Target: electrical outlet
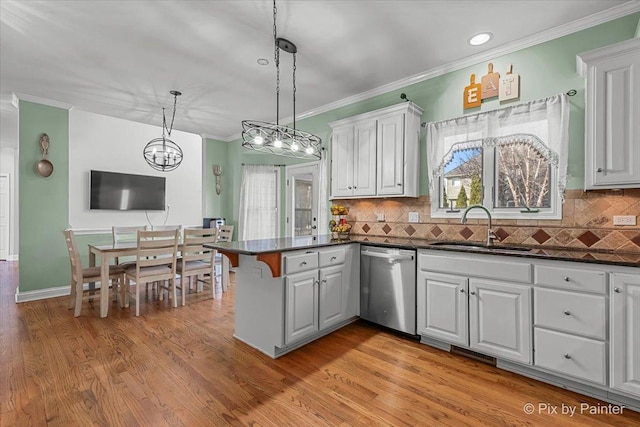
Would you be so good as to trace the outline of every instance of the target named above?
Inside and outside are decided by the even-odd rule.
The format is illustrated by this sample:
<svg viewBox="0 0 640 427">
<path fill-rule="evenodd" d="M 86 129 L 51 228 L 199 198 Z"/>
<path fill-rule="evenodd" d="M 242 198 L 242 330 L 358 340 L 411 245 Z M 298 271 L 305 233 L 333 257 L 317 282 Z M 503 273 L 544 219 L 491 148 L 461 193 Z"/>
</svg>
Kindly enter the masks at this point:
<svg viewBox="0 0 640 427">
<path fill-rule="evenodd" d="M 377 221 L 381 222 L 385 221 L 385 217 L 384 213 L 377 213 Z"/>
<path fill-rule="evenodd" d="M 632 215 L 614 215 L 613 218 L 613 225 L 624 226 L 635 226 L 636 224 L 636 216 Z"/>
<path fill-rule="evenodd" d="M 419 221 L 419 212 L 409 212 L 408 217 L 408 222 L 411 223 L 418 223 Z"/>
</svg>

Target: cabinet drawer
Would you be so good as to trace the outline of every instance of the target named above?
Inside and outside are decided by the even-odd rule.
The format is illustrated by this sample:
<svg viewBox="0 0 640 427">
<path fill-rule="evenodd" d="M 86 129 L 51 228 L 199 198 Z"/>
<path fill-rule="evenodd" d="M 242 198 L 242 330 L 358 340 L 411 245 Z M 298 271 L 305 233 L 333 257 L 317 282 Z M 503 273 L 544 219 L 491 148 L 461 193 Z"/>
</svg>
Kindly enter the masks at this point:
<svg viewBox="0 0 640 427">
<path fill-rule="evenodd" d="M 604 295 L 595 295 L 540 288 L 535 288 L 534 293 L 534 303 L 535 325 L 583 335 L 597 339 L 606 340 L 606 299 Z"/>
<path fill-rule="evenodd" d="M 344 247 L 339 249 L 329 250 L 319 252 L 319 266 L 322 267 L 343 264 L 345 260 L 345 251 Z"/>
<path fill-rule="evenodd" d="M 600 293 L 602 294 L 606 293 L 606 273 L 602 271 L 594 271 L 561 267 L 542 266 L 538 265 L 535 268 L 535 284 L 554 287 L 571 290 L 576 290 Z"/>
<path fill-rule="evenodd" d="M 311 252 L 309 253 L 301 253 L 293 255 L 289 255 L 285 256 L 285 274 L 290 274 L 298 272 L 305 271 L 318 268 L 318 252 Z"/>
<path fill-rule="evenodd" d="M 567 375 L 601 384 L 606 386 L 606 346 L 604 342 L 548 330 L 535 328 L 535 365 Z"/>
</svg>

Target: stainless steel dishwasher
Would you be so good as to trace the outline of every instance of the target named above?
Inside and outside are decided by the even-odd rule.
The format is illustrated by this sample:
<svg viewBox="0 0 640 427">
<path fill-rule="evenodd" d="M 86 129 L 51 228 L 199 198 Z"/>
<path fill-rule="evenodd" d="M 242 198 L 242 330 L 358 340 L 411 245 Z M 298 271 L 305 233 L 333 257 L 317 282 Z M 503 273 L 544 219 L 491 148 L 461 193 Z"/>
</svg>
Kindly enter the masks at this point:
<svg viewBox="0 0 640 427">
<path fill-rule="evenodd" d="M 408 250 L 368 246 L 361 246 L 361 283 L 360 318 L 412 335 L 416 334 L 416 250 Z"/>
</svg>

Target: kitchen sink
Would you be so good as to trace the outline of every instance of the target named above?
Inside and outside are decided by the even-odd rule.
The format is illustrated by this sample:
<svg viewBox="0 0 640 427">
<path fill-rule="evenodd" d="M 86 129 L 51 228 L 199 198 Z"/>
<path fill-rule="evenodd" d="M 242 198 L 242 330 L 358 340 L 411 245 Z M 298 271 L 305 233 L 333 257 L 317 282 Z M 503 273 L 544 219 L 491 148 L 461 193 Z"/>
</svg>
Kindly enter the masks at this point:
<svg viewBox="0 0 640 427">
<path fill-rule="evenodd" d="M 485 252 L 511 252 L 522 253 L 529 252 L 532 248 L 512 246 L 495 245 L 489 246 L 488 245 L 476 242 L 467 242 L 445 241 L 438 241 L 430 244 L 430 246 L 436 246 L 448 249 L 457 249 L 474 251 Z"/>
</svg>

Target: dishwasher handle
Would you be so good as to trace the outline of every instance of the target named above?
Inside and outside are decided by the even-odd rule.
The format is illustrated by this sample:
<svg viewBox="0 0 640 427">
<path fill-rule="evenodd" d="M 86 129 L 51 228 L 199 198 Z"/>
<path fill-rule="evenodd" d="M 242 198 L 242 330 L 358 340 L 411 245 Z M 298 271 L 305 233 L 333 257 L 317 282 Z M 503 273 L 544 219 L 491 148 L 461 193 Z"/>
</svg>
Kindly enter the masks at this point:
<svg viewBox="0 0 640 427">
<path fill-rule="evenodd" d="M 361 251 L 361 255 L 380 258 L 387 259 L 391 262 L 399 261 L 404 260 L 413 260 L 415 256 L 411 255 L 404 255 L 394 254 L 375 252 L 365 251 Z"/>
</svg>

